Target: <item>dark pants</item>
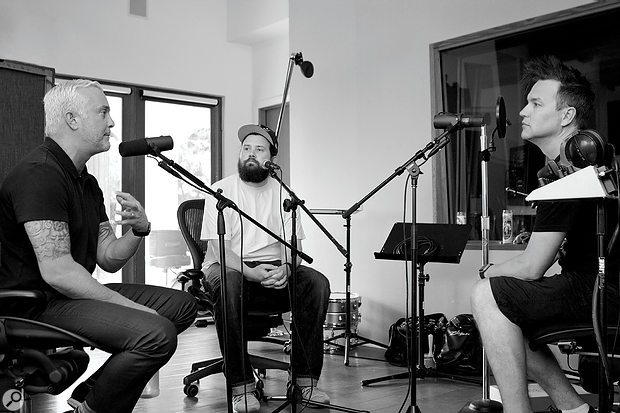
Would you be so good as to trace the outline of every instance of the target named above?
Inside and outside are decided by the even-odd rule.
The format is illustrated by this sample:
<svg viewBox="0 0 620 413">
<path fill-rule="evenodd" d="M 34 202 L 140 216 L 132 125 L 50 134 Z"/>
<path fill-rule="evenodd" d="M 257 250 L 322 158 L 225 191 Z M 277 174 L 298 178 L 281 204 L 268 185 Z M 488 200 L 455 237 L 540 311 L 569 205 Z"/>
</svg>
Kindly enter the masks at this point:
<svg viewBox="0 0 620 413">
<path fill-rule="evenodd" d="M 50 298 L 45 309 L 34 314 L 32 318 L 67 330 L 87 338 L 98 344 L 100 349 L 111 354 L 107 361 L 95 374 L 97 378 L 95 385 L 86 398 L 89 407 L 99 413 L 128 413 L 132 411 L 148 381 L 174 354 L 177 344 L 177 335 L 188 327 L 194 320 L 197 310 L 196 300 L 186 292 L 156 286 L 124 284 L 110 284 L 106 286 L 135 302 L 156 310 L 159 316 L 139 310 L 95 300 L 73 300 L 59 296 Z"/>
<path fill-rule="evenodd" d="M 323 326 L 329 302 L 330 291 L 329 282 L 321 273 L 309 267 L 299 266 L 297 270 L 297 311 L 293 313 L 293 319 L 296 326 L 293 336 L 296 340 L 293 346 L 293 368 L 302 385 L 309 384 L 310 380 L 318 380 L 321 373 L 323 362 Z M 241 328 L 244 316 L 241 312 L 241 293 L 242 277 L 240 273 L 228 267 L 226 272 L 228 305 L 227 309 L 227 352 L 223 347 L 223 327 L 221 299 L 220 264 L 212 264 L 206 272 L 206 280 L 214 295 L 216 325 L 221 349 L 227 356 L 226 364 L 229 375 L 228 380 L 233 388 L 253 383 L 253 379 L 250 362 L 247 352 L 247 339 L 243 344 Z M 258 283 L 243 280 L 245 313 L 252 309 L 272 309 L 276 312 L 285 312 L 290 311 L 289 288 L 279 289 L 264 288 Z M 242 357 L 244 357 L 246 370 L 244 375 L 242 367 Z M 245 263 L 251 266 L 256 263 Z M 244 324 L 246 332 L 248 327 Z M 233 389 L 233 394 L 238 392 Z"/>
</svg>

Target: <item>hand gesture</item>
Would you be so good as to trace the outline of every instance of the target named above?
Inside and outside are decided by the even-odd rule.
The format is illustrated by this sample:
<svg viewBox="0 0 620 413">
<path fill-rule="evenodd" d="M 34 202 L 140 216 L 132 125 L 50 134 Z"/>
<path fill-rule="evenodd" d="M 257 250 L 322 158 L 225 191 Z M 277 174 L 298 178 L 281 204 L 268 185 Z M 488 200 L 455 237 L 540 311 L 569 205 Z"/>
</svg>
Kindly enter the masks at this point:
<svg viewBox="0 0 620 413">
<path fill-rule="evenodd" d="M 116 214 L 120 216 L 121 220 L 115 220 L 116 224 L 129 225 L 138 232 L 145 232 L 148 228 L 149 222 L 143 207 L 133 196 L 128 193 L 116 191 L 116 200 L 122 209 L 116 211 Z"/>
</svg>

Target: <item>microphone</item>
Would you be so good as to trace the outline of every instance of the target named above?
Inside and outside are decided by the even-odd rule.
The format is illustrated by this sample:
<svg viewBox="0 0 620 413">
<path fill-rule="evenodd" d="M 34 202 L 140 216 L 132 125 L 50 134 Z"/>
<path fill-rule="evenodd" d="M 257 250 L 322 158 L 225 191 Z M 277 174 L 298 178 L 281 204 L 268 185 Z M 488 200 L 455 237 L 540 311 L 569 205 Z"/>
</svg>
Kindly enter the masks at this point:
<svg viewBox="0 0 620 413">
<path fill-rule="evenodd" d="M 262 164 L 261 166 L 265 169 L 272 170 L 279 170 L 281 169 L 280 166 L 273 162 L 269 160 L 265 160 Z"/>
<path fill-rule="evenodd" d="M 119 152 L 122 157 L 138 156 L 143 155 L 157 155 L 162 151 L 170 150 L 175 146 L 171 136 L 165 135 L 166 136 L 153 137 L 151 138 L 137 139 L 130 141 L 119 143 Z"/>
<path fill-rule="evenodd" d="M 306 78 L 310 78 L 313 76 L 314 72 L 314 68 L 313 64 L 309 61 L 305 61 L 303 60 L 303 56 L 301 52 L 299 52 L 295 54 L 294 59 L 295 64 L 299 66 L 302 73 Z"/>
<path fill-rule="evenodd" d="M 436 129 L 446 129 L 457 126 L 459 129 L 467 127 L 479 127 L 483 125 L 484 121 L 483 117 L 479 116 L 475 116 L 456 113 L 458 114 L 447 113 L 445 112 L 441 112 L 434 116 L 433 124 Z"/>
</svg>

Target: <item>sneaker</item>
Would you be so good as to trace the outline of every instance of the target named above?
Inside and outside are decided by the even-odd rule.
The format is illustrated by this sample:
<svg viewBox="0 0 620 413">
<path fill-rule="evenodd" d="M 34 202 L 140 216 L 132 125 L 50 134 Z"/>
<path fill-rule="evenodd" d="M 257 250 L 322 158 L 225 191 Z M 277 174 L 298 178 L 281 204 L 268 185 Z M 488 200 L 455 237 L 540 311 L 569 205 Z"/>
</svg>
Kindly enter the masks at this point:
<svg viewBox="0 0 620 413">
<path fill-rule="evenodd" d="M 77 407 L 83 403 L 87 395 L 91 390 L 94 386 L 95 382 L 93 378 L 90 378 L 76 386 L 67 402 L 72 409 L 77 409 Z"/>
<path fill-rule="evenodd" d="M 260 410 L 260 405 L 259 401 L 256 396 L 252 391 L 247 393 L 241 394 L 233 396 L 233 413 L 258 413 Z M 247 399 L 247 409 L 246 406 L 246 397 Z"/>
<path fill-rule="evenodd" d="M 323 391 L 319 389 L 315 386 L 301 386 L 301 394 L 303 401 L 308 401 L 320 403 L 325 404 L 330 404 L 330 399 L 328 395 Z M 309 407 L 313 407 L 311 404 Z"/>
</svg>

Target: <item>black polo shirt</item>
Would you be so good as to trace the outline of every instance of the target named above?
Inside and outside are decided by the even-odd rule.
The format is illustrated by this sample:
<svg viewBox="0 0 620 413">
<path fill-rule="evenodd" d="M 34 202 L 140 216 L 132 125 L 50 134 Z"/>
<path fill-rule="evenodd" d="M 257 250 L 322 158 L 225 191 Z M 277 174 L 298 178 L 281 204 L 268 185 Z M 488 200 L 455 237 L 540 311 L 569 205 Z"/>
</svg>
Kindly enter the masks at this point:
<svg viewBox="0 0 620 413">
<path fill-rule="evenodd" d="M 42 144 L 28 155 L 10 171 L 0 188 L 0 288 L 18 288 L 52 290 L 42 279 L 34 251 L 23 225 L 25 222 L 41 220 L 61 221 L 68 223 L 71 246 L 71 253 L 74 260 L 92 273 L 96 266 L 96 258 L 99 224 L 108 220 L 104 205 L 103 195 L 96 178 L 88 173 L 85 167 L 80 175 L 70 158 L 54 140 L 47 138 Z"/>
</svg>

